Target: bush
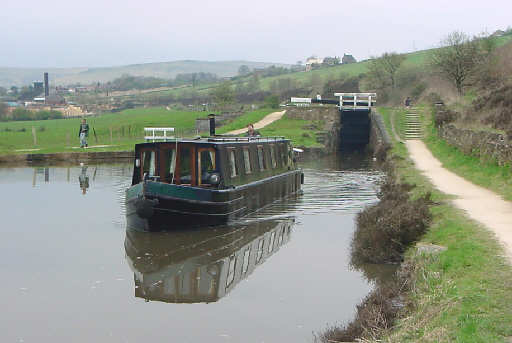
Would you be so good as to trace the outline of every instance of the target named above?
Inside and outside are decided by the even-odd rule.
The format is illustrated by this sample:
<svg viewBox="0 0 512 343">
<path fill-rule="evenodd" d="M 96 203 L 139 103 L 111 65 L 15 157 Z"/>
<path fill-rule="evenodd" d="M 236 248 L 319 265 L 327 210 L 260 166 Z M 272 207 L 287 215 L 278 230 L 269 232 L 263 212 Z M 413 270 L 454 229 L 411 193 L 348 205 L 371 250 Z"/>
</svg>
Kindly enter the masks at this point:
<svg viewBox="0 0 512 343">
<path fill-rule="evenodd" d="M 351 244 L 352 252 L 352 263 L 356 265 L 363 263 L 398 263 L 402 261 L 402 256 L 409 245 L 418 239 L 426 230 L 431 219 L 431 215 L 429 211 L 430 194 L 413 201 L 409 199 L 408 193 L 414 186 L 407 184 L 397 184 L 388 177 L 379 194 L 380 200 L 378 204 L 369 207 L 357 215 L 357 227 Z"/>
<path fill-rule="evenodd" d="M 265 98 L 264 103 L 266 107 L 269 107 L 275 109 L 279 108 L 279 97 L 276 95 L 271 95 L 266 97 Z"/>
<path fill-rule="evenodd" d="M 390 329 L 397 318 L 399 314 L 399 310 L 403 306 L 400 301 L 406 290 L 403 286 L 404 285 L 403 278 L 398 278 L 395 280 L 391 281 L 384 285 L 380 285 L 374 290 L 358 305 L 355 319 L 351 322 L 341 327 L 334 327 L 327 330 L 318 336 L 318 340 L 325 343 L 334 342 L 352 342 L 359 341 L 361 338 L 372 339 L 379 337 L 382 331 Z"/>
<path fill-rule="evenodd" d="M 458 113 L 454 111 L 443 107 L 444 108 L 437 109 L 434 116 L 434 119 L 436 127 L 439 127 L 452 122 L 456 121 L 458 117 Z"/>
<path fill-rule="evenodd" d="M 415 99 L 418 99 L 423 93 L 427 88 L 427 84 L 423 82 L 422 82 L 420 83 L 419 83 L 413 88 L 411 92 L 411 96 Z"/>
</svg>

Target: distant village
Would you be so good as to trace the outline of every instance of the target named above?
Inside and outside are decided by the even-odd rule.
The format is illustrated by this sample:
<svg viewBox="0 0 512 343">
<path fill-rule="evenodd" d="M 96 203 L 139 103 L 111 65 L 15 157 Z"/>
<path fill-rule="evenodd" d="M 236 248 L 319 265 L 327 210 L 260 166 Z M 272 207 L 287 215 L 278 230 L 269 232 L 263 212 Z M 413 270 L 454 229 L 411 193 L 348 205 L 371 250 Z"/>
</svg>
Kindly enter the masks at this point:
<svg viewBox="0 0 512 343">
<path fill-rule="evenodd" d="M 49 73 L 44 73 L 43 77 L 44 81 L 34 81 L 31 86 L 32 92 L 34 96 L 31 100 L 15 101 L 5 101 L 7 114 L 8 116 L 17 109 L 22 108 L 31 112 L 48 111 L 58 111 L 65 117 L 79 117 L 90 114 L 86 110 L 84 105 L 79 105 L 72 102 L 67 102 L 63 95 L 78 92 L 84 92 L 89 89 L 86 87 L 77 87 L 73 88 L 61 87 L 50 88 L 49 83 Z M 7 95 L 15 95 L 15 89 L 12 88 L 7 91 Z"/>
<path fill-rule="evenodd" d="M 23 88 L 29 92 L 20 98 L 20 90 L 16 87 L 12 87 L 8 90 L 6 99 L 11 99 L 0 103 L 4 110 L 4 115 L 7 120 L 13 117 L 13 111 L 20 110 L 29 111 L 33 113 L 44 111 L 56 113 L 61 113 L 63 118 L 70 118 L 86 116 L 104 112 L 112 112 L 116 111 L 116 104 L 112 103 L 93 104 L 79 103 L 66 99 L 77 99 L 76 95 L 87 94 L 100 90 L 106 92 L 107 98 L 109 93 L 109 88 L 103 89 L 106 85 L 101 85 L 97 82 L 87 86 L 68 86 L 70 87 L 58 86 L 50 87 L 50 77 L 49 73 L 43 73 L 43 80 L 33 81 L 31 85 Z M 308 57 L 305 62 L 299 61 L 288 69 L 288 72 L 308 72 L 318 69 L 341 64 L 357 63 L 356 59 L 351 54 L 345 54 L 341 57 L 336 56 L 320 58 L 316 56 Z M 272 72 L 274 68 L 278 73 L 281 68 L 271 67 L 251 70 L 252 75 L 269 76 L 264 73 Z M 110 94 L 111 92 L 116 89 L 110 89 Z"/>
</svg>

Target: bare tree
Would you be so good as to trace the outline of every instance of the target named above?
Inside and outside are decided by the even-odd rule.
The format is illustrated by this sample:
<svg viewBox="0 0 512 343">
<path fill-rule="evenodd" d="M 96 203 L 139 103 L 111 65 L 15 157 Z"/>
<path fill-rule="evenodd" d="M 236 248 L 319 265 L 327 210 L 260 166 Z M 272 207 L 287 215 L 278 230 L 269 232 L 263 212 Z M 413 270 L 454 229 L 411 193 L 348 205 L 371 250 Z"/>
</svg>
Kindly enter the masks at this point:
<svg viewBox="0 0 512 343">
<path fill-rule="evenodd" d="M 369 75 L 371 79 L 378 83 L 377 88 L 383 88 L 390 85 L 392 89 L 396 87 L 396 74 L 405 58 L 402 54 L 393 53 L 384 53 L 381 57 L 372 59 L 368 66 L 369 71 Z"/>
<path fill-rule="evenodd" d="M 443 77 L 454 84 L 461 96 L 471 77 L 477 69 L 478 65 L 483 62 L 482 55 L 490 53 L 491 49 L 487 46 L 481 46 L 483 41 L 479 39 L 472 39 L 464 33 L 456 31 L 447 36 L 441 43 L 442 47 L 433 51 L 430 58 L 431 64 L 440 74 Z"/>
</svg>

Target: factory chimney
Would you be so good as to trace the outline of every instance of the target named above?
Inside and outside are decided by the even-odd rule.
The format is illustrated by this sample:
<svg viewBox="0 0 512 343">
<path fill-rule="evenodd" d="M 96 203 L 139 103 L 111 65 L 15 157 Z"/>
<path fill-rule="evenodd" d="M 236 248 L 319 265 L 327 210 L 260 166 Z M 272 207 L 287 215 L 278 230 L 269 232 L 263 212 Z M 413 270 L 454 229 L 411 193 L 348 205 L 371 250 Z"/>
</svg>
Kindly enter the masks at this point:
<svg viewBox="0 0 512 343">
<path fill-rule="evenodd" d="M 44 84 L 45 90 L 44 88 L 45 93 L 45 97 L 48 97 L 49 95 L 49 83 L 48 74 L 46 71 L 44 74 Z"/>
</svg>

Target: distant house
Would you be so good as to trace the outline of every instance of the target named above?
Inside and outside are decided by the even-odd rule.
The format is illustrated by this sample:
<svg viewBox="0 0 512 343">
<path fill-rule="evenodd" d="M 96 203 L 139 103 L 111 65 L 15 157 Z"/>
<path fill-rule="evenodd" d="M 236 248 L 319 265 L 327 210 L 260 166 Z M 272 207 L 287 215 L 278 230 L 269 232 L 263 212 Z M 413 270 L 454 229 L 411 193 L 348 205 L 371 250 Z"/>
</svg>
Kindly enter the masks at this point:
<svg viewBox="0 0 512 343">
<path fill-rule="evenodd" d="M 48 105 L 52 106 L 61 105 L 65 105 L 66 103 L 66 102 L 65 98 L 60 95 L 54 94 L 52 94 L 46 97 L 45 98 L 45 104 Z"/>
<path fill-rule="evenodd" d="M 306 71 L 308 71 L 312 70 L 315 66 L 316 65 L 320 65 L 323 63 L 323 59 L 315 56 L 310 56 L 306 61 Z"/>
<path fill-rule="evenodd" d="M 498 30 L 494 32 L 491 36 L 492 37 L 500 37 L 505 35 L 506 33 L 506 32 L 502 30 Z"/>
<path fill-rule="evenodd" d="M 331 65 L 329 66 L 335 65 L 340 63 L 340 58 L 335 56 L 336 57 L 325 57 L 323 60 L 322 64 L 327 65 Z"/>
<path fill-rule="evenodd" d="M 353 57 L 353 55 L 348 54 L 344 54 L 344 56 L 342 58 L 342 64 L 346 64 L 355 63 L 358 61 Z"/>
<path fill-rule="evenodd" d="M 18 102 L 12 101 L 7 101 L 5 103 L 7 107 L 7 111 L 8 113 L 12 113 L 13 111 L 21 106 Z"/>
</svg>

